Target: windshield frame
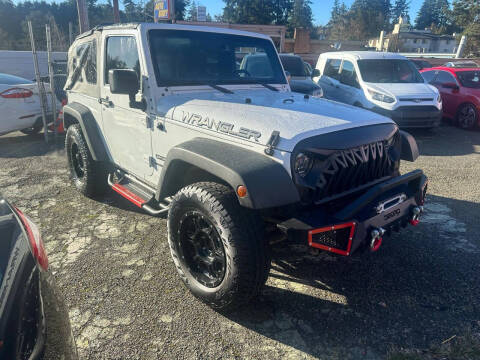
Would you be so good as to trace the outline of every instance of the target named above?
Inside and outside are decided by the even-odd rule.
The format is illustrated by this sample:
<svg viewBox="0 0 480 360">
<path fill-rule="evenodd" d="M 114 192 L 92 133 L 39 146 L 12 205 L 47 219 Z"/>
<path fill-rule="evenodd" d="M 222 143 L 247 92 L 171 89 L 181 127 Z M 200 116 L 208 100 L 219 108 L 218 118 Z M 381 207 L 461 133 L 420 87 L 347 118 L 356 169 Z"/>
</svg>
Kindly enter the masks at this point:
<svg viewBox="0 0 480 360">
<path fill-rule="evenodd" d="M 146 36 L 147 44 L 150 54 L 150 60 L 155 76 L 156 83 L 158 87 L 181 87 L 213 85 L 225 86 L 230 85 L 248 85 L 269 84 L 288 85 L 285 75 L 284 70 L 276 49 L 271 39 L 240 34 L 234 34 L 226 32 L 217 32 L 197 30 L 163 29 L 154 28 L 148 30 Z M 187 79 L 184 81 L 178 81 L 166 82 L 159 77 L 157 62 L 155 58 L 156 50 L 154 40 L 155 33 L 163 33 L 160 37 L 168 36 L 168 34 L 178 34 L 183 35 L 187 34 L 186 39 L 189 33 L 194 35 L 199 33 L 206 36 L 222 36 L 231 37 L 238 42 L 243 38 L 247 41 L 257 41 L 270 51 L 267 55 L 271 62 L 274 77 L 270 78 L 256 77 L 241 77 L 223 80 L 219 79 L 201 80 Z"/>
<path fill-rule="evenodd" d="M 425 83 L 425 81 L 415 65 L 411 61 L 407 59 L 389 58 L 383 58 L 379 59 L 362 59 L 356 60 L 357 65 L 358 69 L 358 74 L 363 82 L 367 83 L 376 84 L 418 84 Z M 405 82 L 399 81 L 391 82 L 376 82 L 365 79 L 364 74 L 362 70 L 362 64 L 372 61 L 395 61 L 393 62 L 401 61 L 406 63 L 412 71 L 415 76 L 417 81 L 413 82 Z"/>
</svg>

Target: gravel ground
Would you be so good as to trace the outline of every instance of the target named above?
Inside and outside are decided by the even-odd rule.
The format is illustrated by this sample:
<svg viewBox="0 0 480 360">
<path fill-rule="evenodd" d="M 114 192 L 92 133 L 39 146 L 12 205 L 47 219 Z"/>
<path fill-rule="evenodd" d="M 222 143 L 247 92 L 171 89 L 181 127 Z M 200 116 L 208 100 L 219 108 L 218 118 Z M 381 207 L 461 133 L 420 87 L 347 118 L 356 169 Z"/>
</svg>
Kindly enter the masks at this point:
<svg viewBox="0 0 480 360">
<path fill-rule="evenodd" d="M 261 298 L 249 307 L 230 315 L 219 314 L 194 299 L 182 284 L 171 261 L 166 238 L 166 221 L 142 213 L 113 192 L 101 199 L 93 200 L 80 196 L 69 183 L 63 146 L 45 146 L 42 135 L 32 139 L 17 132 L 0 138 L 0 191 L 32 217 L 41 227 L 51 266 L 58 285 L 65 297 L 81 359 L 313 359 L 383 359 L 395 349 L 428 349 L 455 335 L 480 333 L 480 238 L 480 185 L 480 132 L 466 132 L 446 125 L 434 132 L 414 132 L 422 155 L 415 164 L 404 163 L 402 171 L 422 167 L 430 179 L 427 211 L 420 224 L 388 239 L 378 254 L 344 259 L 324 254 L 318 256 L 304 255 L 304 248 L 292 246 L 275 249 L 271 274 Z"/>
</svg>

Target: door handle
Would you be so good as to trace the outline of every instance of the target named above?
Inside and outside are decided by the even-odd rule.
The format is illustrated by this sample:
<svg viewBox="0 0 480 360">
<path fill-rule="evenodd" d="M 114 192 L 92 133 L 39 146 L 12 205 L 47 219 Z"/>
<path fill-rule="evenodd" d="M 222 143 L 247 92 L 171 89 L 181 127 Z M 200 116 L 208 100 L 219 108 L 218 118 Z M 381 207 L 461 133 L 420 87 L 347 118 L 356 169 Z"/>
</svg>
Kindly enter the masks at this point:
<svg viewBox="0 0 480 360">
<path fill-rule="evenodd" d="M 109 100 L 109 98 L 107 97 L 105 98 L 99 98 L 98 101 L 100 104 L 107 106 L 105 107 L 113 107 L 113 102 Z"/>
</svg>

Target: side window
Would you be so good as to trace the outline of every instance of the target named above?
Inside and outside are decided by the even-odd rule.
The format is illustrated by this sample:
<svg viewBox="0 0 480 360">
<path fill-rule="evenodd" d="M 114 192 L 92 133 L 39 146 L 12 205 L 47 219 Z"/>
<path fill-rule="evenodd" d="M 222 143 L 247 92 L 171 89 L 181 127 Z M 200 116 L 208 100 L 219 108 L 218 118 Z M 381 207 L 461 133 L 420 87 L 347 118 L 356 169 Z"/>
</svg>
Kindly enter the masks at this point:
<svg viewBox="0 0 480 360">
<path fill-rule="evenodd" d="M 353 63 L 347 60 L 344 60 L 342 65 L 342 69 L 340 75 L 340 82 L 346 85 L 354 87 L 359 87 L 358 79 L 356 73 Z"/>
<path fill-rule="evenodd" d="M 86 82 L 90 83 L 91 84 L 96 84 L 97 82 L 97 62 L 96 43 L 97 42 L 93 41 L 89 43 L 88 55 L 85 66 L 85 72 Z"/>
<path fill-rule="evenodd" d="M 341 63 L 341 59 L 328 59 L 326 62 L 324 71 L 323 75 L 339 80 L 340 76 L 339 72 Z"/>
<path fill-rule="evenodd" d="M 427 83 L 431 83 L 435 76 L 436 72 L 434 71 L 426 71 L 421 73 L 422 77 L 424 78 Z"/>
<path fill-rule="evenodd" d="M 140 66 L 137 47 L 135 38 L 131 36 L 113 36 L 107 38 L 105 69 L 105 78 L 104 80 L 105 84 L 109 84 L 108 75 L 109 71 L 113 69 L 132 69 L 136 71 L 139 79 L 140 79 Z"/>
<path fill-rule="evenodd" d="M 436 77 L 434 82 L 437 84 L 452 83 L 456 83 L 456 81 L 455 77 L 451 74 L 445 71 L 439 71 L 437 77 Z"/>
<path fill-rule="evenodd" d="M 76 55 L 73 60 L 73 72 L 79 66 L 81 66 L 78 77 L 76 81 L 77 82 L 87 83 L 95 85 L 97 82 L 97 72 L 96 41 L 94 40 L 79 45 L 76 47 L 75 52 Z"/>
</svg>

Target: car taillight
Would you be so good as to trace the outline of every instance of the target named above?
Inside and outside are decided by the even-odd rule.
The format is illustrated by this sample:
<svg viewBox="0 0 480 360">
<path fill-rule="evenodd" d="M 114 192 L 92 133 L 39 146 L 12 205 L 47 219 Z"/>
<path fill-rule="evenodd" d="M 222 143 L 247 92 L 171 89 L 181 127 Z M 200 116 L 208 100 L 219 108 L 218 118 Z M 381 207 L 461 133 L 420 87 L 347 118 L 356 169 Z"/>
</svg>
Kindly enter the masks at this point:
<svg viewBox="0 0 480 360">
<path fill-rule="evenodd" d="M 30 245 L 32 253 L 38 264 L 45 272 L 48 268 L 48 260 L 47 256 L 41 236 L 40 232 L 38 228 L 32 220 L 25 215 L 16 207 L 15 209 L 21 221 L 25 228 Z"/>
<path fill-rule="evenodd" d="M 30 90 L 22 88 L 10 88 L 0 93 L 0 96 L 4 98 L 10 98 L 10 99 L 14 98 L 18 99 L 19 98 L 27 98 L 32 96 L 33 92 Z"/>
</svg>

